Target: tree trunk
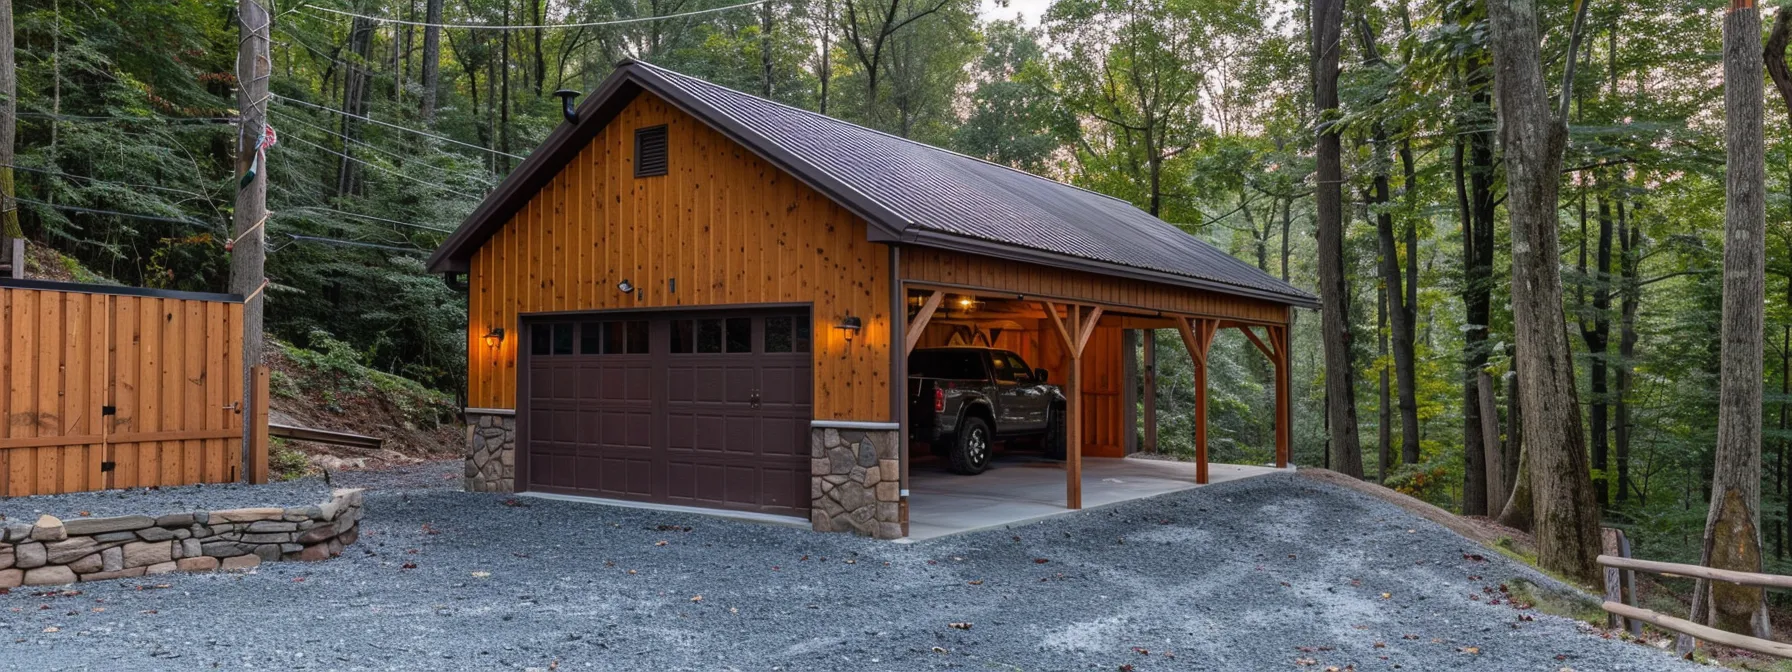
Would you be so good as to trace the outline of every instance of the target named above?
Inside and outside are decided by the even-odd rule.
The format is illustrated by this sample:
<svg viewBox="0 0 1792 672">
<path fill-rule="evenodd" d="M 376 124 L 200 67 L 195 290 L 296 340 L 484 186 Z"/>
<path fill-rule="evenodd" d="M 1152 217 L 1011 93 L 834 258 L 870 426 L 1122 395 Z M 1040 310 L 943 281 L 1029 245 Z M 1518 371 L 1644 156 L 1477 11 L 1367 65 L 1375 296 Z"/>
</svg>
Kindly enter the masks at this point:
<svg viewBox="0 0 1792 672">
<path fill-rule="evenodd" d="M 348 56 L 343 83 L 342 109 L 351 115 L 366 116 L 371 73 L 368 64 L 375 25 L 373 20 L 357 17 L 352 20 L 346 51 Z M 343 114 L 340 129 L 342 137 L 336 195 L 340 197 L 360 194 L 359 165 L 353 157 L 356 149 L 354 141 L 359 139 L 361 123 L 359 119 Z"/>
<path fill-rule="evenodd" d="M 1331 123 L 1338 113 L 1339 55 L 1343 0 L 1313 0 L 1312 63 L 1316 108 L 1319 115 L 1316 131 L 1316 201 L 1319 291 L 1321 297 L 1328 423 L 1339 472 L 1361 478 L 1362 472 L 1354 390 L 1355 371 L 1353 363 L 1344 255 L 1344 228 L 1342 220 L 1342 174 L 1340 138 Z"/>
<path fill-rule="evenodd" d="M 19 221 L 14 170 L 17 119 L 16 104 L 17 74 L 16 76 L 14 24 L 11 0 L 0 0 L 0 241 L 10 251 L 10 239 L 24 237 Z"/>
<path fill-rule="evenodd" d="M 1704 540 L 1704 565 L 1748 573 L 1761 571 L 1760 513 L 1762 364 L 1765 287 L 1765 175 L 1760 14 L 1751 0 L 1733 0 L 1724 22 L 1724 77 L 1726 148 L 1726 202 L 1718 424 L 1710 506 Z M 1706 623 L 1730 631 L 1770 638 L 1763 589 L 1711 581 L 1706 592 Z"/>
<path fill-rule="evenodd" d="M 1482 508 L 1484 512 L 1497 511 L 1504 503 L 1508 496 L 1501 471 L 1503 460 L 1500 447 L 1500 436 L 1494 382 L 1490 374 L 1481 370 L 1476 377 L 1479 413 L 1483 425 L 1481 429 L 1482 442 L 1485 447 L 1481 472 L 1484 478 Z"/>
<path fill-rule="evenodd" d="M 1388 297 L 1387 292 L 1377 292 L 1378 382 L 1378 402 L 1377 406 L 1379 467 L 1378 482 L 1385 483 L 1394 462 L 1392 443 L 1392 416 L 1393 406 L 1391 393 L 1389 355 L 1389 341 L 1387 331 L 1387 317 Z"/>
<path fill-rule="evenodd" d="M 1492 451 L 1499 446 L 1483 442 L 1480 424 L 1489 421 L 1497 426 L 1499 417 L 1481 418 L 1477 380 L 1489 362 L 1489 326 L 1491 319 L 1494 250 L 1493 143 L 1490 85 L 1492 76 L 1485 47 L 1468 52 L 1462 60 L 1462 87 L 1470 99 L 1457 119 L 1458 129 L 1467 129 L 1457 135 L 1454 165 L 1462 232 L 1462 296 L 1465 317 L 1463 355 L 1463 401 L 1465 461 L 1465 494 L 1475 479 L 1478 452 Z M 1499 478 L 1509 489 L 1514 473 L 1504 468 L 1505 462 L 1517 459 L 1512 453 L 1482 479 Z M 1487 492 L 1486 515 L 1497 515 L 1506 497 Z M 1508 443 L 1506 452 L 1516 453 L 1516 443 Z M 1465 514 L 1474 512 L 1465 504 Z"/>
<path fill-rule="evenodd" d="M 1416 278 L 1416 234 L 1408 237 L 1407 262 L 1413 278 L 1403 279 L 1401 261 L 1394 230 L 1389 174 L 1391 167 L 1388 138 L 1382 123 L 1376 122 L 1372 129 L 1373 173 L 1371 204 L 1380 206 L 1375 214 L 1380 252 L 1379 266 L 1384 292 L 1388 298 L 1387 312 L 1389 317 L 1398 401 L 1400 411 L 1403 464 L 1417 464 L 1421 459 L 1415 385 L 1414 359 L 1416 302 L 1416 287 L 1411 287 L 1411 280 Z M 1376 45 L 1374 30 L 1364 17 L 1358 23 L 1360 40 L 1367 64 L 1379 68 L 1385 66 Z M 1410 190 L 1413 177 L 1409 169 L 1405 188 Z M 1404 152 L 1401 158 L 1410 167 L 1410 152 Z"/>
<path fill-rule="evenodd" d="M 1629 472 L 1630 466 L 1631 426 L 1629 396 L 1634 383 L 1634 358 L 1637 341 L 1636 320 L 1640 302 L 1638 247 L 1641 241 L 1640 231 L 1630 224 L 1624 198 L 1620 197 L 1617 203 L 1618 236 L 1620 243 L 1620 326 L 1615 393 L 1613 403 L 1615 410 L 1615 437 L 1617 494 L 1616 501 L 1620 507 L 1627 502 L 1631 486 Z"/>
<path fill-rule="evenodd" d="M 774 26 L 773 2 L 765 2 L 760 7 L 760 65 L 762 84 L 761 96 L 770 100 L 774 97 L 773 84 L 774 63 L 772 34 Z"/>
<path fill-rule="evenodd" d="M 421 72 L 422 97 L 420 111 L 426 127 L 434 128 L 438 96 L 441 41 L 441 29 L 438 24 L 442 24 L 444 0 L 426 0 L 426 23 L 431 24 L 425 27 Z M 476 84 L 474 90 L 476 95 Z"/>
<path fill-rule="evenodd" d="M 1507 177 L 1507 207 L 1511 222 L 1512 300 L 1520 393 L 1524 397 L 1523 420 L 1528 439 L 1522 449 L 1519 488 L 1530 488 L 1540 567 L 1592 585 L 1598 581 L 1599 509 L 1592 489 L 1572 361 L 1563 314 L 1557 218 L 1558 191 L 1566 132 L 1564 117 L 1552 112 L 1546 96 L 1536 6 L 1529 0 L 1489 0 L 1494 70 L 1502 75 L 1495 83 Z M 1583 3 L 1575 18 L 1564 76 L 1564 92 L 1572 77 L 1587 5 Z"/>
<path fill-rule="evenodd" d="M 1525 443 L 1524 436 L 1521 392 L 1515 367 L 1506 377 L 1507 385 L 1506 439 L 1502 457 L 1504 458 L 1503 479 L 1509 492 L 1514 490 L 1518 481 L 1521 477 L 1519 466 L 1522 447 Z M 1515 362 L 1516 357 L 1515 348 L 1508 347 L 1508 351 Z M 1528 517 L 1524 529 L 1529 529 Z"/>
<path fill-rule="evenodd" d="M 1590 309 L 1585 309 L 1580 321 L 1581 336 L 1589 354 L 1589 430 L 1591 438 L 1591 467 L 1595 473 L 1593 484 L 1597 500 L 1603 508 L 1610 502 L 1607 475 L 1609 446 L 1607 357 L 1611 330 L 1609 315 L 1611 299 L 1610 273 L 1613 226 L 1611 207 L 1604 195 L 1599 195 L 1597 208 L 1598 232 L 1597 245 L 1592 268 L 1587 267 L 1584 215 L 1580 266 L 1584 277 L 1594 285 Z M 1604 175 L 1599 175 L 1596 184 L 1605 186 Z"/>
</svg>

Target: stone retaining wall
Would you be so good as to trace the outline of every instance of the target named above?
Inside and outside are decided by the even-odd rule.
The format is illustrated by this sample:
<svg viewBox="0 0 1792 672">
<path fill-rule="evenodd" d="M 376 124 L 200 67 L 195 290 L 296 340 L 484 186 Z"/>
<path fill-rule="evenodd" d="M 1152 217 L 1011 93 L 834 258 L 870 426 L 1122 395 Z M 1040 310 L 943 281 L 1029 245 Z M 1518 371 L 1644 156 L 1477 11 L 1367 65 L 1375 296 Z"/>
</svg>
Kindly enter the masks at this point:
<svg viewBox="0 0 1792 672">
<path fill-rule="evenodd" d="M 482 413 L 469 409 L 466 414 L 468 425 L 468 446 L 465 464 L 465 490 L 471 492 L 515 492 L 514 473 L 516 441 L 516 419 L 514 414 Z"/>
<path fill-rule="evenodd" d="M 811 520 L 814 531 L 847 532 L 884 539 L 897 539 L 903 536 L 900 520 L 898 431 L 812 428 L 812 499 Z"/>
<path fill-rule="evenodd" d="M 311 506 L 254 508 L 176 513 L 154 517 L 141 515 L 63 520 L 45 514 L 34 524 L 12 524 L 0 529 L 0 589 L 26 585 L 54 585 L 187 571 L 247 569 L 266 561 L 317 561 L 337 556 L 357 539 L 363 498 L 361 489 L 338 489 L 323 503 Z"/>
</svg>

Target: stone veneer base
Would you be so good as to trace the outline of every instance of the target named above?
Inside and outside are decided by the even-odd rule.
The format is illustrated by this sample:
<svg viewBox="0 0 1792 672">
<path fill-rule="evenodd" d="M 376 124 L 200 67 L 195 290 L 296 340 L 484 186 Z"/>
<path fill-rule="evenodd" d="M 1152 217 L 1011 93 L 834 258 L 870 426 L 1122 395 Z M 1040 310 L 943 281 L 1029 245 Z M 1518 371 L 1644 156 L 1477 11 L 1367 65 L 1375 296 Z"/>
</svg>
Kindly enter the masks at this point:
<svg viewBox="0 0 1792 672">
<path fill-rule="evenodd" d="M 903 537 L 900 519 L 898 431 L 824 428 L 811 428 L 812 499 L 811 520 L 814 531 L 846 532 L 883 539 L 895 539 Z"/>
<path fill-rule="evenodd" d="M 343 548 L 357 541 L 363 498 L 362 489 L 336 489 L 325 503 L 300 507 L 270 507 L 97 518 L 59 519 L 45 514 L 34 524 L 12 524 L 0 529 L 0 589 L 135 577 L 183 571 L 187 572 L 246 569 L 267 561 L 318 561 L 341 555 Z"/>
<path fill-rule="evenodd" d="M 464 474 L 464 490 L 471 492 L 492 492 L 507 493 L 516 491 L 514 481 L 516 442 L 516 419 L 513 412 L 487 413 L 468 409 L 466 415 L 468 422 L 468 442 Z"/>
</svg>

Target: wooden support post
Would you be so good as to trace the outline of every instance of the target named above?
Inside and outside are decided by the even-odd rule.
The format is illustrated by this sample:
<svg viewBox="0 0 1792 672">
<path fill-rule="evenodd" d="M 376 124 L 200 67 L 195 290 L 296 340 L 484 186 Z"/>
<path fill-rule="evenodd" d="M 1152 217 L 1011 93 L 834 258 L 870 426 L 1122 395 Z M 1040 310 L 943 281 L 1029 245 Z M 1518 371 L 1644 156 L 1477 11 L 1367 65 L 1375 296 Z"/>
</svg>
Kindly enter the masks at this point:
<svg viewBox="0 0 1792 672">
<path fill-rule="evenodd" d="M 920 309 L 916 316 L 907 326 L 904 332 L 905 338 L 905 354 L 912 353 L 921 338 L 922 334 L 932 317 L 943 301 L 944 292 L 940 290 L 933 290 Z"/>
<path fill-rule="evenodd" d="M 1070 357 L 1069 368 L 1064 393 L 1067 401 L 1065 411 L 1066 435 L 1067 509 L 1081 509 L 1082 406 L 1081 401 L 1082 353 L 1103 311 L 1098 307 L 1092 308 L 1086 316 L 1081 306 L 1066 304 L 1066 315 L 1060 318 L 1057 304 L 1042 301 L 1047 317 L 1062 341 Z"/>
<path fill-rule="evenodd" d="M 1144 428 L 1142 451 L 1155 454 L 1158 449 L 1158 439 L 1156 415 L 1157 363 L 1155 340 L 1155 330 L 1147 329 L 1140 332 L 1143 336 L 1143 407 L 1142 411 Z"/>
<path fill-rule="evenodd" d="M 1209 459 L 1207 439 L 1207 371 L 1207 356 L 1217 322 L 1198 318 L 1176 317 L 1177 329 L 1193 362 L 1194 374 L 1194 425 L 1197 472 L 1196 477 L 1197 484 L 1207 484 L 1209 480 Z"/>
<path fill-rule="evenodd" d="M 250 410 L 242 415 L 249 426 L 244 430 L 249 437 L 248 453 L 251 458 L 246 466 L 248 482 L 256 484 L 266 484 L 269 480 L 269 369 L 264 364 L 252 368 L 252 390 L 250 396 Z"/>
<path fill-rule="evenodd" d="M 1123 415 L 1122 455 L 1130 455 L 1139 451 L 1141 425 L 1138 411 L 1141 375 L 1137 353 L 1138 348 L 1139 330 L 1122 329 L 1122 368 L 1121 403 Z"/>
<path fill-rule="evenodd" d="M 1270 328 L 1269 332 L 1274 352 L 1273 359 L 1275 367 L 1275 462 L 1276 468 L 1286 468 L 1291 460 L 1291 393 L 1290 364 L 1287 343 L 1287 329 L 1284 325 Z"/>
</svg>

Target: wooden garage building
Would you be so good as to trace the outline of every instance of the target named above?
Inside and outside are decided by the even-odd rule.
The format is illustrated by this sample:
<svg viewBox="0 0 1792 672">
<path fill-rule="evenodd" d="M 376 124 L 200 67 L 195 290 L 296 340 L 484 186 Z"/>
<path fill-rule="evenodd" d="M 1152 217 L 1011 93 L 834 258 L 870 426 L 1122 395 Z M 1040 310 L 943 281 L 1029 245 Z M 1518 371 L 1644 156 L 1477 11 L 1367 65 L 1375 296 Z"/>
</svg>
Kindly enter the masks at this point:
<svg viewBox="0 0 1792 672">
<path fill-rule="evenodd" d="M 1287 462 L 1289 433 L 1287 328 L 1293 307 L 1317 307 L 1315 298 L 1117 199 L 752 96 L 651 65 L 626 61 L 504 181 L 430 259 L 430 268 L 468 286 L 468 488 L 525 491 L 809 518 L 818 529 L 902 537 L 909 452 L 905 435 L 907 353 L 918 346 L 970 341 L 1015 350 L 1063 384 L 1068 403 L 1067 506 L 1080 507 L 1080 456 L 1121 454 L 1129 432 L 1122 372 L 1127 329 L 1175 329 L 1199 362 L 1218 328 L 1240 328 L 1276 364 L 1276 462 Z"/>
</svg>

